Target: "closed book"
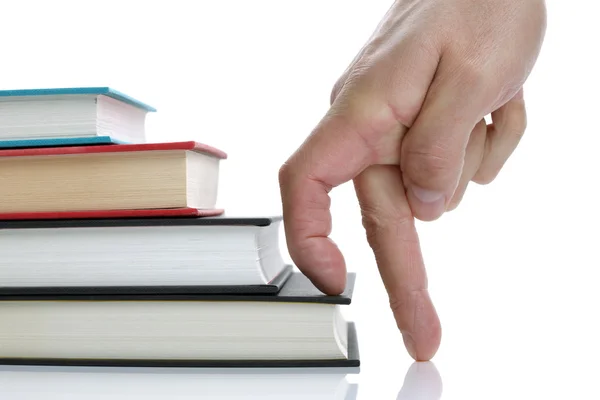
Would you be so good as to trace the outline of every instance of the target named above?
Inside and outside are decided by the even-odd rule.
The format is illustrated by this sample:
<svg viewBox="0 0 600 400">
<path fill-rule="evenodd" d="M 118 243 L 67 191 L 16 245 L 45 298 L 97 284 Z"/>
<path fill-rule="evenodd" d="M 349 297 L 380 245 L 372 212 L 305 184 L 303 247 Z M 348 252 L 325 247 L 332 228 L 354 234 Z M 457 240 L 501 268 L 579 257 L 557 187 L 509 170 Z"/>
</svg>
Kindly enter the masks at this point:
<svg viewBox="0 0 600 400">
<path fill-rule="evenodd" d="M 235 217 L 223 215 L 215 217 L 185 218 L 133 218 L 0 221 L 0 294 L 162 294 L 211 293 L 215 294 L 236 293 L 277 293 L 288 277 L 292 267 L 287 265 L 282 255 L 280 238 L 282 217 Z"/>
<path fill-rule="evenodd" d="M 128 144 L 109 136 L 95 136 L 93 137 L 80 137 L 58 138 L 26 139 L 16 139 L 0 140 L 0 149 L 19 148 L 57 147 L 77 146 L 88 145 L 101 145 Z"/>
<path fill-rule="evenodd" d="M 35 147 L 56 141 L 57 139 L 83 141 L 93 138 L 100 138 L 104 141 L 108 140 L 112 143 L 146 143 L 145 128 L 147 113 L 157 111 L 151 106 L 109 87 L 75 87 L 73 88 L 57 88 L 4 90 L 0 91 L 0 147 Z"/>
<path fill-rule="evenodd" d="M 220 161 L 228 157 L 224 152 L 204 144 L 189 141 L 181 142 L 99 146 L 81 146 L 0 150 L 0 214 L 69 212 L 82 211 L 104 211 L 177 208 L 216 209 Z"/>
<path fill-rule="evenodd" d="M 187 208 L 144 209 L 118 210 L 95 210 L 66 211 L 44 212 L 24 212 L 0 213 L 0 221 L 25 220 L 61 220 L 84 219 L 104 219 L 127 218 L 162 218 L 185 217 L 199 217 L 218 216 L 224 213 L 224 209 L 198 209 L 189 207 Z"/>
<path fill-rule="evenodd" d="M 325 296 L 302 274 L 294 273 L 287 281 L 279 293 L 272 295 L 161 295 L 49 296 L 29 296 L 17 295 L 0 297 L 0 334 L 2 341 L 0 348 L 0 364 L 39 365 L 106 366 L 204 367 L 261 367 L 360 367 L 360 361 L 356 328 L 343 314 L 341 307 L 350 304 L 356 277 L 353 273 L 348 274 L 346 289 L 340 296 Z"/>
</svg>

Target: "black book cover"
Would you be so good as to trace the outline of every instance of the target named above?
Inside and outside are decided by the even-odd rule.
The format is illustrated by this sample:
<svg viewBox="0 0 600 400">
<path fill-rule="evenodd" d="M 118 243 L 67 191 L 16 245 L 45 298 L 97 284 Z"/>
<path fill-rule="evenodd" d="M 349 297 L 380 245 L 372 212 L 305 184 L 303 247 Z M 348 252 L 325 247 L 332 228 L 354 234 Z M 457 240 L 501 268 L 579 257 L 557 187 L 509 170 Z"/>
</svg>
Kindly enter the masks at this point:
<svg viewBox="0 0 600 400">
<path fill-rule="evenodd" d="M 75 286 L 6 287 L 2 287 L 0 281 L 0 296 L 5 295 L 106 295 L 112 294 L 135 295 L 142 295 L 203 294 L 219 295 L 248 294 L 277 294 L 292 273 L 293 267 L 288 264 L 276 278 L 267 284 L 261 285 L 238 285 L 216 286 L 201 285 L 177 286 Z M 18 220 L 0 221 L 0 230 L 19 229 L 45 229 L 99 227 L 128 227 L 151 226 L 254 226 L 265 227 L 282 220 L 282 216 L 264 217 L 231 217 L 222 215 L 214 217 L 186 218 L 169 217 L 157 218 L 82 219 L 46 220 Z"/>
<path fill-rule="evenodd" d="M 0 282 L 0 299 L 4 296 L 80 296 L 97 295 L 102 296 L 106 295 L 125 296 L 141 295 L 145 296 L 164 295 L 179 295 L 177 294 L 190 295 L 202 294 L 211 295 L 236 295 L 240 294 L 253 295 L 270 295 L 277 294 L 292 274 L 294 268 L 288 264 L 280 273 L 277 277 L 267 284 L 261 285 L 235 285 L 219 286 L 199 285 L 179 286 L 175 285 L 163 286 L 156 285 L 150 286 L 77 286 L 11 287 L 2 287 Z"/>
<path fill-rule="evenodd" d="M 19 300 L 23 301 L 34 300 L 69 301 L 254 301 L 277 302 L 296 302 L 329 304 L 350 305 L 356 279 L 356 273 L 348 273 L 345 291 L 341 294 L 336 296 L 326 295 L 319 291 L 306 276 L 298 272 L 293 272 L 278 293 L 273 294 L 251 293 L 230 293 L 226 294 L 204 293 L 169 294 L 145 293 L 127 294 L 123 293 L 103 294 L 71 294 L 67 295 L 61 294 L 6 294 L 0 296 L 0 301 L 12 301 Z"/>
<path fill-rule="evenodd" d="M 0 365 L 54 366 L 114 367 L 146 367 L 169 368 L 291 368 L 355 368 L 360 367 L 360 358 L 356 328 L 354 322 L 348 322 L 348 359 L 322 360 L 151 360 L 147 359 L 131 360 L 109 359 L 35 359 L 13 358 L 0 358 Z"/>
<path fill-rule="evenodd" d="M 208 301 L 254 301 L 277 302 L 300 302 L 347 305 L 351 303 L 356 277 L 356 273 L 348 273 L 346 290 L 340 296 L 327 296 L 320 292 L 310 281 L 307 277 L 299 273 L 293 273 L 282 288 L 280 292 L 274 295 L 255 295 L 243 294 L 217 295 L 213 294 L 159 295 L 132 295 L 116 294 L 112 295 L 40 296 L 27 295 L 19 296 L 15 295 L 1 296 L 0 301 L 13 301 L 17 300 L 26 301 L 42 300 L 59 301 Z M 0 358 L 0 364 L 7 365 L 81 366 L 168 367 L 227 368 L 298 368 L 321 367 L 360 367 L 360 359 L 357 332 L 354 322 L 348 322 L 348 359 L 318 360 L 145 360 L 93 359 L 42 359 Z"/>
<path fill-rule="evenodd" d="M 0 220 L 0 229 L 28 229 L 51 228 L 69 228 L 92 227 L 128 227 L 151 226 L 260 226 L 268 226 L 276 222 L 282 222 L 282 216 L 255 217 L 229 216 L 224 214 L 219 216 L 186 218 L 176 217 L 138 218 L 129 218 L 107 219 L 100 218 L 96 219 L 72 219 L 50 220 Z"/>
</svg>

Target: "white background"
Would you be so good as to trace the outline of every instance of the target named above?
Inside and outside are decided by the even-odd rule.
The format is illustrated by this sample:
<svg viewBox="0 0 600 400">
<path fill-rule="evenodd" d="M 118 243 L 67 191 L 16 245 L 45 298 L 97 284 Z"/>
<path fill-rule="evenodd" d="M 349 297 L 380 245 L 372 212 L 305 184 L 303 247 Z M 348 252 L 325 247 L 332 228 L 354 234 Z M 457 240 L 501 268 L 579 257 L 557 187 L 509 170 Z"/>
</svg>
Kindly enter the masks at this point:
<svg viewBox="0 0 600 400">
<path fill-rule="evenodd" d="M 495 183 L 485 187 L 471 186 L 460 208 L 433 223 L 418 225 L 429 276 L 431 293 L 442 320 L 443 338 L 439 354 L 433 359 L 443 382 L 442 399 L 565 398 L 600 398 L 597 377 L 600 352 L 599 209 L 598 183 L 600 62 L 598 56 L 600 33 L 599 6 L 592 0 L 548 1 L 548 31 L 540 59 L 525 89 L 530 124 L 523 141 Z M 158 112 L 148 118 L 148 130 L 151 141 L 196 140 L 218 147 L 230 154 L 223 166 L 219 203 L 228 213 L 271 214 L 280 212 L 277 169 L 303 140 L 327 109 L 331 86 L 362 45 L 390 5 L 390 0 L 220 1 L 98 1 L 54 2 L 6 1 L 0 4 L 0 89 L 84 86 L 110 86 L 157 107 Z M 333 191 L 334 239 L 342 248 L 350 269 L 360 274 L 350 314 L 358 323 L 362 361 L 361 374 L 348 379 L 360 383 L 358 399 L 395 399 L 411 363 L 387 306 L 387 299 L 361 228 L 359 210 L 350 184 Z M 438 388 L 424 384 L 421 399 L 440 398 Z M 7 393 L 5 398 L 25 398 L 17 393 Z"/>
</svg>

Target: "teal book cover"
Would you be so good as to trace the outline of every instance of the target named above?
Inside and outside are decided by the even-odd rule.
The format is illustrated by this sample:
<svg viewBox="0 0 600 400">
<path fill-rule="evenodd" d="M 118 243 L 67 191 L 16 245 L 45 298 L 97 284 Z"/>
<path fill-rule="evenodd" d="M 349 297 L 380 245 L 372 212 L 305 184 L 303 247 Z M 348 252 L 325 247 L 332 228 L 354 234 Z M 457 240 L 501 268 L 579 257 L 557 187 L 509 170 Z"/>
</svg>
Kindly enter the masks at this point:
<svg viewBox="0 0 600 400">
<path fill-rule="evenodd" d="M 119 141 L 107 136 L 98 136 L 94 137 L 76 137 L 54 138 L 26 139 L 4 140 L 0 140 L 0 149 L 22 148 L 58 147 L 73 146 L 105 145 L 124 144 L 130 144 L 130 143 Z"/>
<path fill-rule="evenodd" d="M 37 96 L 76 95 L 104 95 L 134 106 L 149 112 L 155 112 L 156 109 L 142 102 L 116 90 L 109 87 L 75 87 L 71 88 L 55 88 L 33 89 L 0 90 L 0 98 L 14 97 Z"/>
</svg>

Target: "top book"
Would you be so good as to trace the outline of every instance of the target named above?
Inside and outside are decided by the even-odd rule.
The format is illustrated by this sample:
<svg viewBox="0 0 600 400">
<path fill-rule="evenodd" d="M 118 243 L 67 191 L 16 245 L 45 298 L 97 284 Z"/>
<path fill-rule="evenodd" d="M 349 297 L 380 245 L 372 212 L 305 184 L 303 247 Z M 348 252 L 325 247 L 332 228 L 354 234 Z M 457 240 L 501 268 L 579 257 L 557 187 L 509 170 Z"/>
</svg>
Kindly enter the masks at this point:
<svg viewBox="0 0 600 400">
<path fill-rule="evenodd" d="M 153 107 L 108 87 L 82 87 L 72 88 L 5 90 L 0 92 L 0 147 L 10 147 L 12 142 L 17 143 L 31 141 L 34 147 L 38 143 L 47 141 L 60 145 L 62 140 L 67 144 L 75 144 L 79 141 L 84 144 L 101 143 L 125 143 L 138 144 L 146 142 L 145 125 L 147 113 L 156 111 Z"/>
</svg>

